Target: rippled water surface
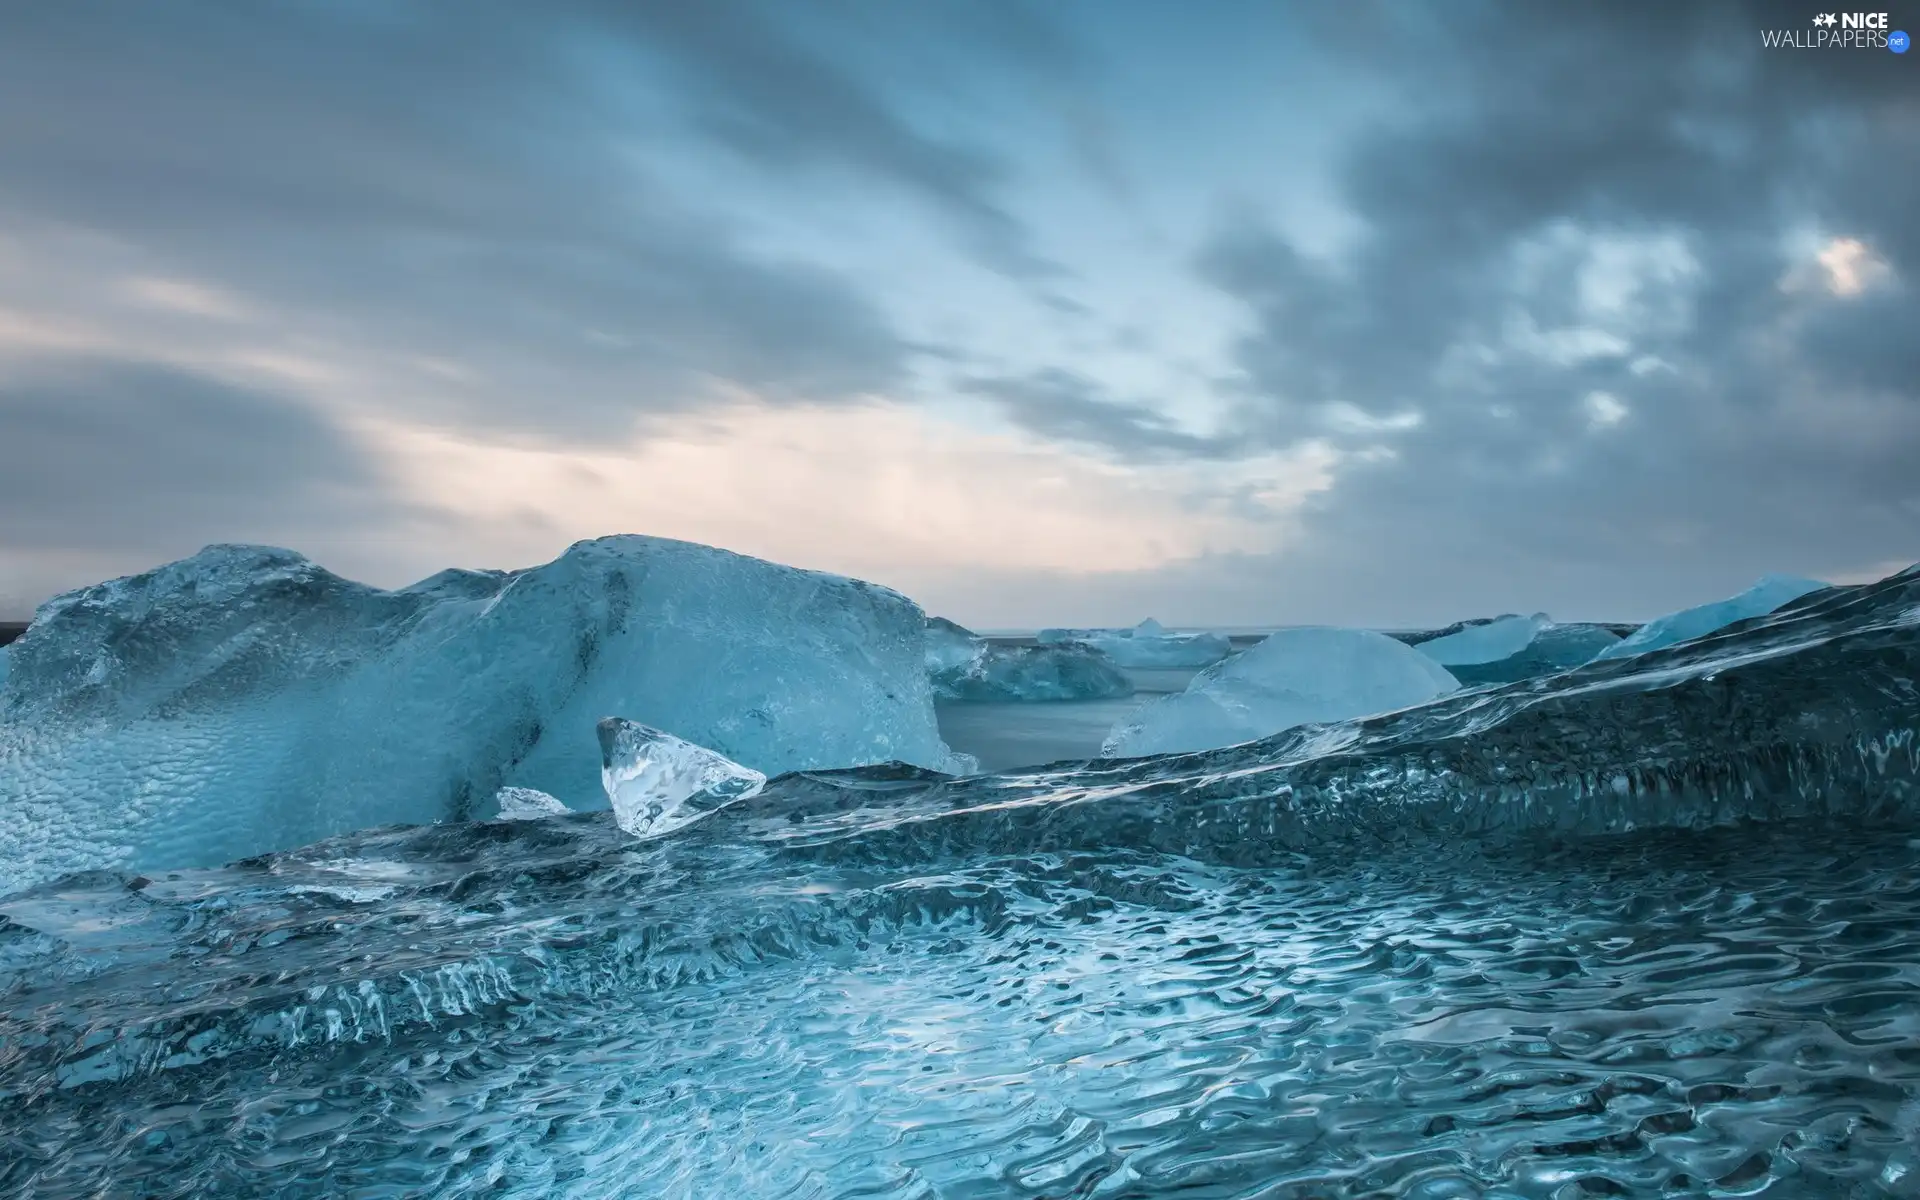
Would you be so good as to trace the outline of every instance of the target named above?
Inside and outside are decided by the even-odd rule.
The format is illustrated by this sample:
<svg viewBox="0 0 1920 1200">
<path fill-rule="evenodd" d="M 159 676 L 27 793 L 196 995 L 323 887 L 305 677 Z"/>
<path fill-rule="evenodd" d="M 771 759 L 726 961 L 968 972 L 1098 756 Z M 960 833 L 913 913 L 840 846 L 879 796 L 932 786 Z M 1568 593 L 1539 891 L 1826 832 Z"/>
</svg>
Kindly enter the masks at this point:
<svg viewBox="0 0 1920 1200">
<path fill-rule="evenodd" d="M 1575 847 L 1488 855 L 1409 850 L 1352 862 L 1235 869 L 1142 855 L 1032 855 L 883 880 L 844 870 L 762 901 L 784 916 L 756 930 L 660 926 L 620 930 L 627 975 L 529 1000 L 486 972 L 421 971 L 442 1012 L 386 1038 L 341 1029 L 340 996 L 317 995 L 306 1044 L 151 1074 L 130 1085 L 62 1090 L 7 1106 L 7 1189 L 23 1194 L 230 1194 L 1034 1197 L 1713 1194 L 1920 1195 L 1920 844 L 1910 832 L 1798 826 L 1631 836 Z"/>
<path fill-rule="evenodd" d="M 627 839 L 606 815 L 378 830 L 219 869 L 154 876 L 85 875 L 0 901 L 0 1194 L 28 1196 L 289 1196 L 1134 1198 L 1727 1196 L 1920 1197 L 1920 691 L 1920 576 L 1909 574 L 1711 642 L 1225 751 L 954 780 L 903 767 L 780 777 L 761 794 L 654 843 Z"/>
</svg>

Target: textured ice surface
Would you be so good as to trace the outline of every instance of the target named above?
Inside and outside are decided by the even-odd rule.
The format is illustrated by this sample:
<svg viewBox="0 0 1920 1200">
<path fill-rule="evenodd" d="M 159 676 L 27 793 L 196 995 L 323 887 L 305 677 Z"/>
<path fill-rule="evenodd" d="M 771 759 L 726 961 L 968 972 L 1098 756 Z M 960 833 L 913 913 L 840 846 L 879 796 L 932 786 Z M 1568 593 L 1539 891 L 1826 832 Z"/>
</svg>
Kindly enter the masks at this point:
<svg viewBox="0 0 1920 1200">
<path fill-rule="evenodd" d="M 1358 629 L 1311 627 L 1279 631 L 1245 652 L 1200 672 L 1184 692 L 1152 701 L 1115 726 L 1101 752 L 1114 758 L 1212 749 L 1264 738 L 1298 725 L 1341 721 L 1421 704 L 1458 687 L 1453 676 L 1427 656 L 1384 634 Z"/>
<path fill-rule="evenodd" d="M 1418 643 L 1418 650 L 1443 666 L 1472 665 L 1489 663 L 1508 658 L 1523 651 L 1541 630 L 1552 622 L 1544 613 L 1529 617 L 1503 616 L 1486 623 L 1468 626 L 1453 634 Z"/>
<path fill-rule="evenodd" d="M 937 699 L 966 702 L 1035 702 L 1117 698 L 1133 694 L 1133 680 L 1101 651 L 1075 641 L 1029 647 L 992 644 L 948 620 L 933 618 L 928 622 L 927 665 Z"/>
<path fill-rule="evenodd" d="M 0 646 L 0 689 L 4 689 L 8 674 L 8 666 L 9 646 Z"/>
<path fill-rule="evenodd" d="M 1782 575 L 1767 575 L 1747 590 L 1731 598 L 1679 611 L 1651 621 L 1628 637 L 1602 650 L 1596 657 L 1603 659 L 1626 657 L 1701 637 L 1739 621 L 1771 613 L 1790 601 L 1831 586 L 1824 582 Z"/>
<path fill-rule="evenodd" d="M 758 794 L 766 784 L 766 776 L 705 748 L 650 727 L 620 718 L 609 718 L 598 723 L 603 785 L 620 829 L 637 837 L 656 837 L 686 826 L 728 804 Z"/>
<path fill-rule="evenodd" d="M 1139 669 L 1204 667 L 1228 657 L 1233 650 L 1230 640 L 1218 633 L 1170 634 L 1156 621 L 1148 618 L 1134 628 L 1118 630 L 1053 628 L 1040 631 L 1037 639 L 1042 645 L 1083 644 L 1100 650 L 1120 666 Z"/>
<path fill-rule="evenodd" d="M 1887 1200 L 1911 1195 L 1920 1135 L 1920 765 L 1911 682 L 1920 675 L 1920 571 L 1713 640 L 1206 753 L 953 780 L 899 767 L 791 775 L 673 835 L 635 842 L 605 812 L 549 821 L 373 830 L 230 867 L 143 878 L 102 871 L 0 902 L 0 1193 L 25 1197 L 394 1196 L 536 1200 L 573 1196 L 777 1200 L 1141 1200 L 1238 1197 L 1266 1200 L 1565 1200 L 1597 1196 Z"/>
<path fill-rule="evenodd" d="M 571 810 L 556 798 L 538 790 L 520 787 L 504 787 L 495 796 L 497 819 L 505 821 L 519 821 L 543 819 L 548 817 L 568 814 Z"/>
<path fill-rule="evenodd" d="M 551 564 L 517 573 L 448 571 L 402 591 L 383 591 L 340 579 L 290 551 L 224 545 L 154 571 L 53 599 L 10 651 L 12 676 L 0 704 L 0 893 L 70 870 L 121 865 L 148 868 L 210 864 L 372 825 L 480 816 L 500 786 L 537 787 L 576 809 L 604 807 L 594 725 L 609 714 L 647 722 L 766 773 L 900 760 L 934 768 L 965 765 L 940 742 L 924 660 L 924 614 L 909 600 L 884 588 L 670 540 L 622 536 L 577 544 Z"/>
</svg>

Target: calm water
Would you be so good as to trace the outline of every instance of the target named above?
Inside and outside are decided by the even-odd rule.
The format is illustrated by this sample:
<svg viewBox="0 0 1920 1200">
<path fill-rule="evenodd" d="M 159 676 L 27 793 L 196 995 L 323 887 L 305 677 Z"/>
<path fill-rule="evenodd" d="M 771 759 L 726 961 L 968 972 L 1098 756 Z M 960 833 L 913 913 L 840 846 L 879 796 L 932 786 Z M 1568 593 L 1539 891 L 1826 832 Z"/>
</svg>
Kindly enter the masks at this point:
<svg viewBox="0 0 1920 1200">
<path fill-rule="evenodd" d="M 1153 697 L 1183 690 L 1198 670 L 1137 670 L 1128 670 L 1137 692 L 1130 698 L 1046 703 L 941 704 L 937 711 L 942 737 L 953 749 L 978 756 L 983 770 L 994 771 L 1095 757 L 1108 733 L 1116 723 Z"/>
</svg>

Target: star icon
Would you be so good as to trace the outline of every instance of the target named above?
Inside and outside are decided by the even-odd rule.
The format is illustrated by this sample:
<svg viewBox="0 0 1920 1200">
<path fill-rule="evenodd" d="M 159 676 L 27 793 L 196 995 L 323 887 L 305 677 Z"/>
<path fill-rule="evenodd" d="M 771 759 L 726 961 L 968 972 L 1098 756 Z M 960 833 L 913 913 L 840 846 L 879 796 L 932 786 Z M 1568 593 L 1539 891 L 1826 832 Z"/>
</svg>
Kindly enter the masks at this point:
<svg viewBox="0 0 1920 1200">
<path fill-rule="evenodd" d="M 1837 23 L 1837 18 L 1835 14 L 1831 13 L 1824 13 L 1815 16 L 1812 20 L 1812 23 L 1817 26 L 1830 27 Z"/>
</svg>

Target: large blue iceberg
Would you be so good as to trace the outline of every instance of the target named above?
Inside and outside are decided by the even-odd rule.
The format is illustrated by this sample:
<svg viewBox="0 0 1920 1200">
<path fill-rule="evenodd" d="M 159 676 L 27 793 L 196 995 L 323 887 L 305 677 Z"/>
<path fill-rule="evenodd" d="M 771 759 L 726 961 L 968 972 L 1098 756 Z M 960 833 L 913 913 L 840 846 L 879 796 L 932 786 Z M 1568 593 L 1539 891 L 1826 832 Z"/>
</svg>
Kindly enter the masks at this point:
<svg viewBox="0 0 1920 1200">
<path fill-rule="evenodd" d="M 1678 611 L 1649 622 L 1616 644 L 1605 647 L 1595 657 L 1602 659 L 1628 657 L 1705 636 L 1740 621 L 1770 614 L 1790 602 L 1832 586 L 1821 581 L 1777 574 L 1764 577 L 1752 587 L 1731 598 Z"/>
<path fill-rule="evenodd" d="M 664 539 L 617 537 L 577 544 L 551 564 L 517 572 L 445 572 L 410 588 L 388 592 L 344 580 L 289 551 L 232 545 L 51 600 L 10 652 L 11 674 L 0 694 L 0 894 L 67 871 L 106 867 L 161 868 L 216 863 L 374 825 L 486 817 L 501 786 L 533 787 L 576 809 L 605 806 L 594 730 L 605 716 L 640 720 L 765 773 L 901 761 L 941 771 L 969 766 L 941 742 L 924 662 L 924 613 L 887 588 Z"/>
<path fill-rule="evenodd" d="M 1258 740 L 1303 724 L 1337 722 L 1421 704 L 1457 689 L 1456 679 L 1427 656 L 1386 635 L 1362 629 L 1303 627 L 1278 631 L 1250 649 L 1200 672 L 1183 692 L 1153 700 L 1117 724 L 1102 747 L 1103 756 L 1126 757 L 1204 750 Z"/>
<path fill-rule="evenodd" d="M 930 618 L 927 633 L 927 665 L 936 698 L 954 702 L 1040 702 L 1118 698 L 1133 694 L 1133 681 L 1107 654 L 1090 646 L 1073 642 L 1028 646 L 995 644 L 946 619 Z"/>
</svg>

